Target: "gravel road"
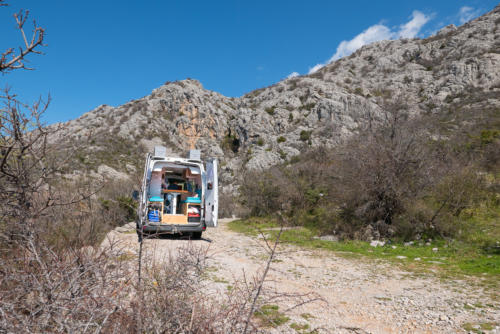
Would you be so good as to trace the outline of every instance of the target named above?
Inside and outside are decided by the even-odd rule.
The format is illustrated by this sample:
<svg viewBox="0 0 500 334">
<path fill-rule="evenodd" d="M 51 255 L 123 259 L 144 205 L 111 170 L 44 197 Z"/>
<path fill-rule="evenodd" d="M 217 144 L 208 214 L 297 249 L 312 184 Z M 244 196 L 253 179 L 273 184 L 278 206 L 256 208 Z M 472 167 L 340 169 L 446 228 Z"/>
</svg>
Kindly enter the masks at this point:
<svg viewBox="0 0 500 334">
<path fill-rule="evenodd" d="M 268 284 L 285 293 L 303 293 L 314 292 L 324 300 L 303 305 L 286 312 L 290 320 L 277 328 L 265 330 L 274 333 L 307 333 L 317 328 L 317 333 L 466 333 L 462 326 L 467 323 L 481 333 L 480 325 L 496 323 L 487 333 L 500 333 L 500 302 L 488 299 L 487 293 L 462 281 L 441 281 L 431 275 L 423 276 L 402 271 L 388 262 L 342 256 L 328 251 L 304 249 L 288 245 L 279 245 L 277 259 L 272 265 Z M 184 238 L 174 238 L 146 240 L 144 245 L 147 252 L 158 254 L 157 260 L 161 262 L 161 254 L 173 253 L 178 248 L 190 243 L 209 248 L 211 273 L 210 277 L 214 282 L 214 288 L 224 291 L 245 275 L 248 279 L 265 266 L 266 252 L 261 238 L 254 238 L 230 231 L 227 227 L 228 220 L 221 220 L 219 227 L 205 232 L 202 240 L 188 240 Z M 116 229 L 108 234 L 108 239 L 117 241 L 126 253 L 137 254 L 138 245 L 135 233 L 131 233 L 134 226 L 130 224 Z M 292 329 L 292 324 L 308 326 L 308 330 Z M 283 311 L 294 305 L 287 304 L 279 306 Z"/>
</svg>

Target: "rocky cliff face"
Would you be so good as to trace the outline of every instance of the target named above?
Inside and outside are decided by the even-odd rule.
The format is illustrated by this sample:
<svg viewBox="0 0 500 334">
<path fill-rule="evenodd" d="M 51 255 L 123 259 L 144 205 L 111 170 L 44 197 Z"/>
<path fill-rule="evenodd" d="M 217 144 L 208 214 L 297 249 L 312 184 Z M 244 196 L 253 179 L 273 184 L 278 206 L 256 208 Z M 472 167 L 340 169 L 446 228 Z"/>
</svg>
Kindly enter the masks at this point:
<svg viewBox="0 0 500 334">
<path fill-rule="evenodd" d="M 402 98 L 410 105 L 410 113 L 439 113 L 482 105 L 488 108 L 500 108 L 500 5 L 491 12 L 460 27 L 450 26 L 444 28 L 434 36 L 424 39 L 407 39 L 377 42 L 363 47 L 350 56 L 329 64 L 313 74 L 287 79 L 267 88 L 256 90 L 239 98 L 229 98 L 215 92 L 205 90 L 198 81 L 190 79 L 168 83 L 154 90 L 150 95 L 117 107 L 101 106 L 66 124 L 61 140 L 70 140 L 79 145 L 79 170 L 91 169 L 99 173 L 122 177 L 141 170 L 144 152 L 151 150 L 154 145 L 163 144 L 174 154 L 180 155 L 191 147 L 201 149 L 203 156 L 214 156 L 220 158 L 223 184 L 229 185 L 236 175 L 244 169 L 264 168 L 290 158 L 308 147 L 322 145 L 331 146 L 356 133 L 360 127 L 368 121 L 381 117 L 384 103 Z"/>
</svg>

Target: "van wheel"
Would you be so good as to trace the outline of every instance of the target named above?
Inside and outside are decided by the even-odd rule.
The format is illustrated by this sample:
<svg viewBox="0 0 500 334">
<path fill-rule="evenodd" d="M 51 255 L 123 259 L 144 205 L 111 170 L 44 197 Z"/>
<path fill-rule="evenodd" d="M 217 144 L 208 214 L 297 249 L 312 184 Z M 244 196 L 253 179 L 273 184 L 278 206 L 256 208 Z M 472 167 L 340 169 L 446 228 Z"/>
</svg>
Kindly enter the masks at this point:
<svg viewBox="0 0 500 334">
<path fill-rule="evenodd" d="M 202 232 L 192 232 L 192 239 L 201 239 L 202 235 Z"/>
</svg>

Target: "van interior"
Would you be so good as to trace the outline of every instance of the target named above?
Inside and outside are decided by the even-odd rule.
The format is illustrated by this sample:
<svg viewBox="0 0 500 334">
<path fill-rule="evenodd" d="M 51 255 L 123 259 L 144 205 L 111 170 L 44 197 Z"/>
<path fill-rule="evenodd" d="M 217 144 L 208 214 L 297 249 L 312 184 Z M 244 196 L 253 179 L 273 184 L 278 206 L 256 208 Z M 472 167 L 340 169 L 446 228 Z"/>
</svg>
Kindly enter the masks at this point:
<svg viewBox="0 0 500 334">
<path fill-rule="evenodd" d="M 154 166 L 151 176 L 148 195 L 148 220 L 151 222 L 157 222 L 167 224 L 176 224 L 199 223 L 201 218 L 201 209 L 202 187 L 201 170 L 197 167 L 169 164 L 165 166 Z"/>
</svg>

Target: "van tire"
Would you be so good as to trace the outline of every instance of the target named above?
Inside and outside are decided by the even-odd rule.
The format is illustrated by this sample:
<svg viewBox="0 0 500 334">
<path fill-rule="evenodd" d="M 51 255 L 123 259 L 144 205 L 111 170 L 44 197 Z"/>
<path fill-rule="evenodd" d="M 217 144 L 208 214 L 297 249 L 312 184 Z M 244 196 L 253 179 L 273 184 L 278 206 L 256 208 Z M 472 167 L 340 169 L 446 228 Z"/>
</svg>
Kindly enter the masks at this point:
<svg viewBox="0 0 500 334">
<path fill-rule="evenodd" d="M 201 230 L 200 232 L 192 232 L 192 239 L 201 239 L 202 235 L 202 234 Z"/>
</svg>

